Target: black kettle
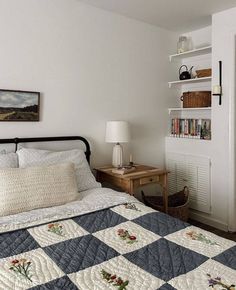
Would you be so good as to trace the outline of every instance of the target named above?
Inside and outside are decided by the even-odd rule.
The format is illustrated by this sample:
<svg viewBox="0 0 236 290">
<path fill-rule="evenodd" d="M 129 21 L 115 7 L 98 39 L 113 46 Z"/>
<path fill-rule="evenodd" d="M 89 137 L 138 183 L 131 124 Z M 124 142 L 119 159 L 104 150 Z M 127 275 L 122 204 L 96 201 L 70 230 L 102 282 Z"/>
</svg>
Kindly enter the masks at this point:
<svg viewBox="0 0 236 290">
<path fill-rule="evenodd" d="M 191 77 L 193 66 L 188 70 L 188 67 L 186 65 L 182 65 L 179 69 L 179 78 L 180 80 L 184 80 L 191 79 Z M 183 72 L 182 69 L 185 68 L 185 69 Z"/>
</svg>

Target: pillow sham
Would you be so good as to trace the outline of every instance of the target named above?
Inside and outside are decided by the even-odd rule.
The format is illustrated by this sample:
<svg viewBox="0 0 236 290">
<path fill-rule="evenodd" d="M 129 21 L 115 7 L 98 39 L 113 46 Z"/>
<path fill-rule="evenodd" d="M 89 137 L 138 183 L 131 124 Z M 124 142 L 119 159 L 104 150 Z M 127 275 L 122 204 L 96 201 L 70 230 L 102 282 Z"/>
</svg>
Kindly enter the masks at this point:
<svg viewBox="0 0 236 290">
<path fill-rule="evenodd" d="M 79 194 L 77 188 L 76 178 L 74 166 L 71 162 L 65 164 L 61 164 L 45 167 L 16 168 L 0 169 L 0 216 L 4 216 L 27 211 L 34 209 L 55 206 L 61 205 L 75 200 L 79 198 Z"/>
<path fill-rule="evenodd" d="M 18 167 L 18 157 L 16 153 L 7 153 L 4 151 L 3 150 L 0 154 L 0 168 L 14 168 Z"/>
<path fill-rule="evenodd" d="M 43 150 L 28 148 L 23 148 L 17 151 L 19 162 L 19 167 L 23 168 L 32 166 L 51 165 L 67 162 L 71 162 L 75 164 L 75 168 L 76 172 L 78 190 L 79 192 L 95 188 L 101 187 L 101 184 L 97 182 L 94 176 L 91 171 L 83 150 L 77 149 L 65 151 L 57 152 L 53 151 Z"/>
</svg>

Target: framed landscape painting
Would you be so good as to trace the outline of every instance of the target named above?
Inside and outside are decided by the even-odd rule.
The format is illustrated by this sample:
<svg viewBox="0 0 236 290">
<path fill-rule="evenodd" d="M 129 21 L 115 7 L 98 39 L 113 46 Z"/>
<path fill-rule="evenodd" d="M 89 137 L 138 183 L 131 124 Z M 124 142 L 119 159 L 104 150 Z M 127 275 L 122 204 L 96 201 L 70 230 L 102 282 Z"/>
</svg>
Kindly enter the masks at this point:
<svg viewBox="0 0 236 290">
<path fill-rule="evenodd" d="M 40 103 L 40 92 L 22 91 L 8 90 L 0 89 L 0 121 L 39 121 Z"/>
</svg>

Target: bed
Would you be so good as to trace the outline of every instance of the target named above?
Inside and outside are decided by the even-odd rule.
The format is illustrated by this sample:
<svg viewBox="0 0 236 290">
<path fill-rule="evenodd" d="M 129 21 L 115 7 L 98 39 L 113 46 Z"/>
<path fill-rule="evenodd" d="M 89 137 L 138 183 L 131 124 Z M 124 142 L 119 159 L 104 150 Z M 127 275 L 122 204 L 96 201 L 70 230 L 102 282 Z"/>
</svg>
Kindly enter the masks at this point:
<svg viewBox="0 0 236 290">
<path fill-rule="evenodd" d="M 236 280 L 236 243 L 225 239 L 152 209 L 146 206 L 133 197 L 107 188 L 97 187 L 82 191 L 80 200 L 53 207 L 37 209 L 8 216 L 0 216 L 0 290 L 18 290 L 25 289 L 44 290 L 49 289 L 78 290 L 104 290 L 109 289 L 126 290 L 171 290 L 204 289 L 235 290 Z M 26 142 L 40 142 L 74 140 L 78 140 L 84 143 L 86 158 L 89 163 L 90 149 L 88 141 L 81 137 L 60 137 L 56 138 L 5 139 L 0 140 L 0 144 L 12 143 L 16 145 Z"/>
</svg>

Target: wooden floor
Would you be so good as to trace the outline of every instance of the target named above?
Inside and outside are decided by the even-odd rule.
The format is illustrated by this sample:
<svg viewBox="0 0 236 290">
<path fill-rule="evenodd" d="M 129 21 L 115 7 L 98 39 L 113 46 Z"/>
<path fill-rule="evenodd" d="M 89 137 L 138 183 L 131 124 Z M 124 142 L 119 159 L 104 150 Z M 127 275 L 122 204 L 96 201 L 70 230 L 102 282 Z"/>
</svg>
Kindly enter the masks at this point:
<svg viewBox="0 0 236 290">
<path fill-rule="evenodd" d="M 211 232 L 224 238 L 232 240 L 236 242 L 236 233 L 230 233 L 219 230 L 215 228 L 201 223 L 194 220 L 191 220 L 191 218 L 188 222 L 193 225 L 199 227 L 203 229 Z"/>
</svg>

